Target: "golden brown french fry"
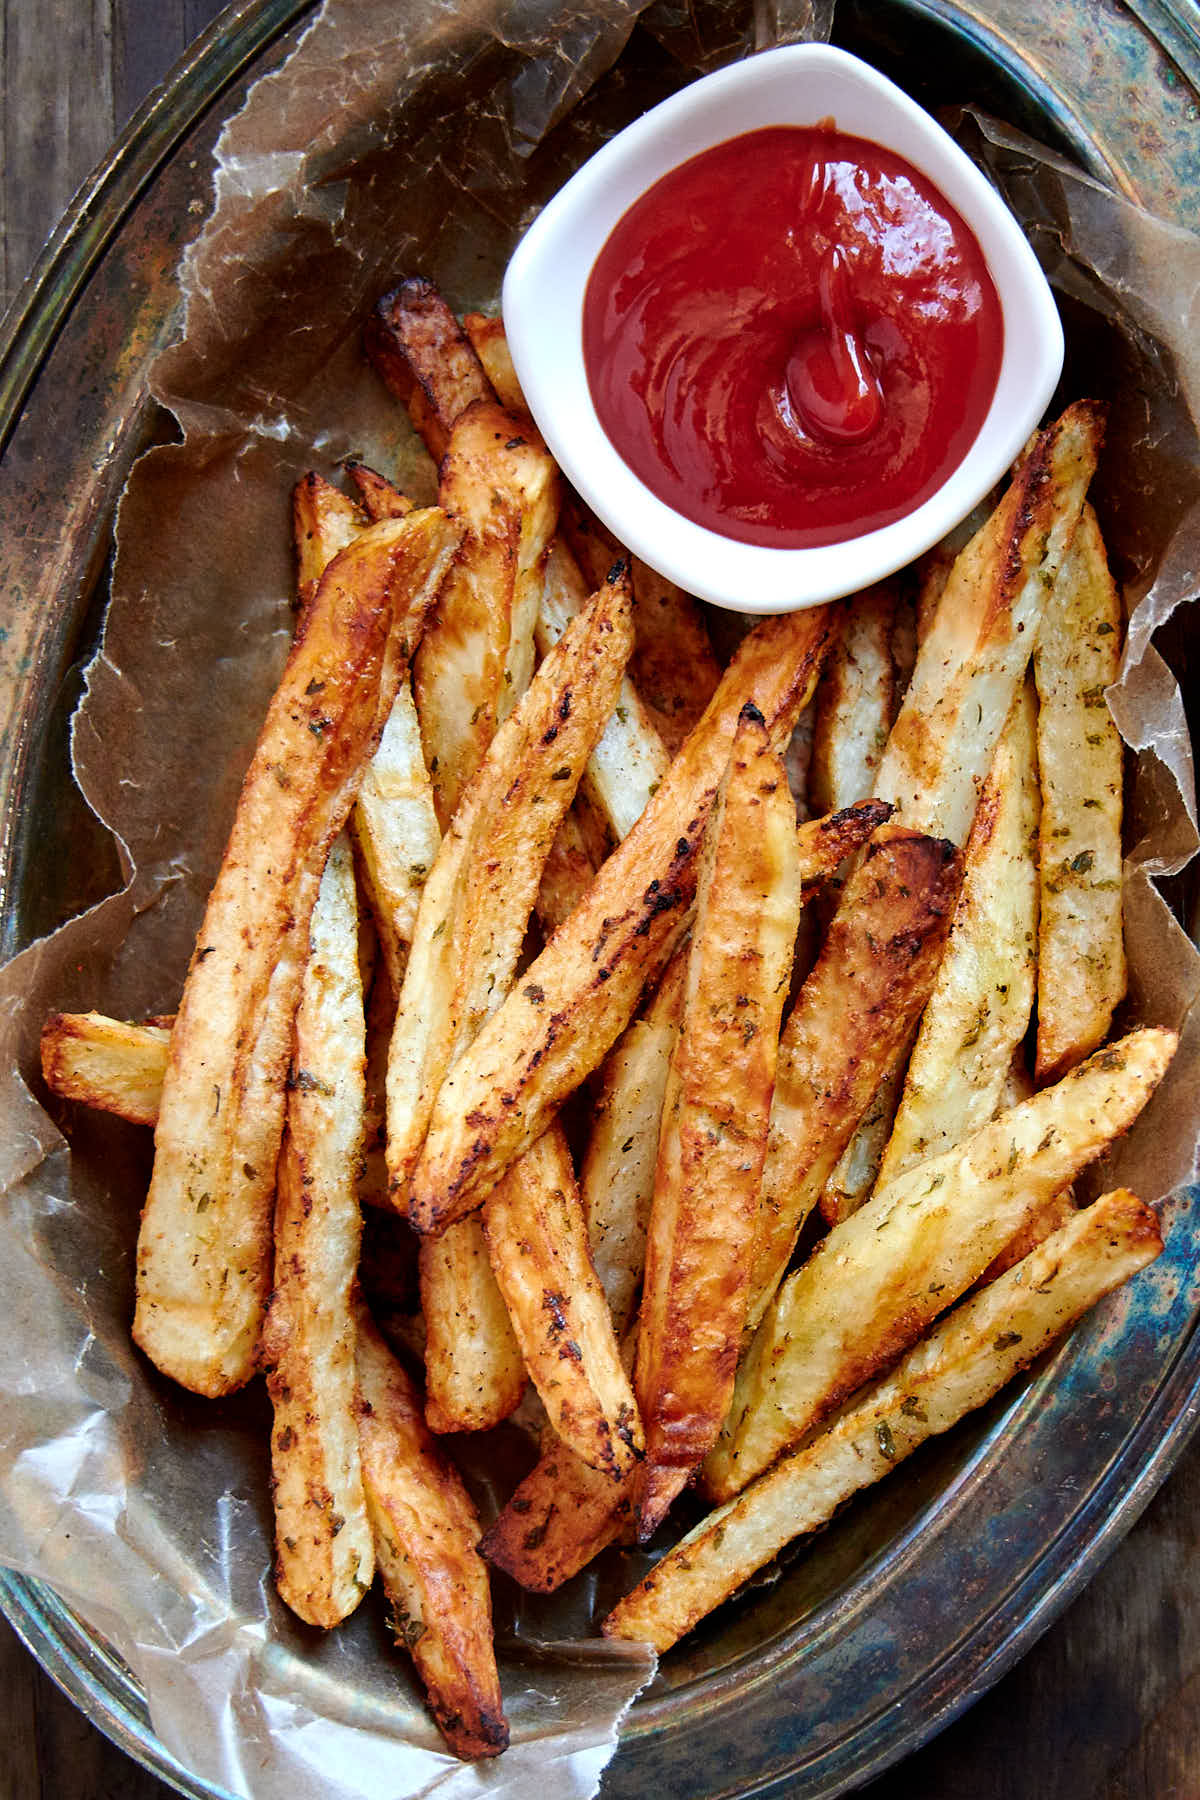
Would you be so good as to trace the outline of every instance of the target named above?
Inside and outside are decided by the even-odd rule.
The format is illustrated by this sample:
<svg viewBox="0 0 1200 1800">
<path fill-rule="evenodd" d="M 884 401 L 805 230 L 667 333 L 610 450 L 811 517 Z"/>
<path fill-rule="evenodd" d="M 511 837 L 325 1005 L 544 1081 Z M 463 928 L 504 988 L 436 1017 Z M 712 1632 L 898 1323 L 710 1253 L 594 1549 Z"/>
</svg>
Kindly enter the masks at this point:
<svg viewBox="0 0 1200 1800">
<path fill-rule="evenodd" d="M 592 1468 L 556 1438 L 550 1438 L 533 1470 L 520 1484 L 480 1542 L 480 1552 L 530 1592 L 553 1592 L 613 1542 L 633 1518 L 636 1483 L 631 1479 L 616 1485 L 608 1475 Z"/>
<path fill-rule="evenodd" d="M 836 624 L 836 611 L 814 609 L 765 621 L 746 638 L 700 724 L 671 766 L 640 820 L 599 872 L 588 897 L 550 942 L 443 1084 L 414 1180 L 411 1215 L 419 1230 L 431 1229 L 477 1205 L 519 1152 L 540 1135 L 562 1099 L 596 1067 L 631 1017 L 646 980 L 662 967 L 687 923 L 694 897 L 699 841 L 728 752 L 737 715 L 748 698 L 756 702 L 777 745 L 785 741 L 808 699 Z"/>
<path fill-rule="evenodd" d="M 801 904 L 801 882 L 794 805 L 782 765 L 756 707 L 744 707 L 706 833 L 681 1024 L 668 1075 L 647 1244 L 635 1374 L 650 1474 L 639 1495 L 639 1535 L 650 1537 L 674 1496 L 672 1483 L 655 1483 L 654 1470 L 692 1469 L 711 1448 L 729 1404 L 745 1315 L 782 1015 Z"/>
<path fill-rule="evenodd" d="M 357 537 L 369 522 L 366 512 L 316 472 L 310 472 L 298 482 L 293 492 L 293 531 L 296 554 L 298 594 L 303 607 L 310 602 L 328 563 Z"/>
<path fill-rule="evenodd" d="M 452 1752 L 464 1758 L 496 1755 L 507 1746 L 509 1735 L 495 1662 L 487 1571 L 476 1550 L 480 1526 L 458 1472 L 438 1449 L 423 1420 L 419 1393 L 385 1344 L 361 1303 L 357 1315 L 357 1367 L 361 1399 L 358 1426 L 363 1472 L 378 1567 L 391 1608 L 391 1625 L 397 1642 L 409 1651 L 425 1687 L 433 1714 Z"/>
<path fill-rule="evenodd" d="M 956 561 L 928 637 L 923 641 L 906 697 L 883 754 L 875 792 L 897 805 L 901 822 L 963 845 L 970 829 L 978 794 L 1032 653 L 1047 598 L 1071 543 L 1103 435 L 1103 409 L 1094 402 L 1078 401 L 1040 435 L 996 511 Z"/>
<path fill-rule="evenodd" d="M 312 916 L 310 944 L 296 1020 L 294 1071 L 288 1099 L 288 1120 L 278 1165 L 274 1227 L 274 1285 L 259 1350 L 274 1411 L 271 1447 L 277 1586 L 284 1601 L 309 1624 L 330 1628 L 354 1610 L 374 1578 L 374 1551 L 362 1479 L 356 1423 L 355 1325 L 350 1305 L 362 1231 L 355 1184 L 364 1124 L 364 1009 L 358 961 L 358 928 L 353 859 L 344 835 L 332 846 Z"/>
<path fill-rule="evenodd" d="M 891 1375 L 857 1399 L 826 1431 L 789 1456 L 688 1534 L 610 1614 L 603 1627 L 606 1635 L 648 1642 L 663 1653 L 793 1539 L 826 1523 L 848 1498 L 883 1477 L 922 1443 L 985 1403 L 1097 1301 L 1159 1255 L 1163 1243 L 1153 1212 L 1125 1190 L 1117 1190 L 1075 1216 L 1015 1268 L 954 1311 L 908 1354 Z"/>
<path fill-rule="evenodd" d="M 631 1386 L 621 1362 L 607 1304 L 589 1254 L 585 1219 L 567 1143 L 560 1126 L 553 1123 L 492 1190 L 481 1212 L 494 1272 L 529 1372 L 557 1436 L 590 1465 L 617 1481 L 637 1464 L 645 1437 Z"/>
<path fill-rule="evenodd" d="M 669 1066 L 682 1011 L 683 981 L 665 979 L 645 1018 L 632 1021 L 602 1067 L 594 1100 L 592 1128 L 583 1162 L 580 1184 L 593 1262 L 619 1336 L 632 1321 L 642 1277 L 660 1128 Z"/>
<path fill-rule="evenodd" d="M 368 356 L 389 389 L 405 407 L 435 462 L 442 462 L 454 427 L 462 413 L 476 401 L 494 399 L 493 389 L 475 353 L 446 302 L 431 283 L 420 277 L 406 280 L 380 299 L 366 327 L 365 343 Z"/>
<path fill-rule="evenodd" d="M 894 717 L 894 676 L 891 641 L 897 602 L 894 586 L 886 582 L 857 595 L 848 608 L 841 641 L 828 660 L 816 693 L 814 733 L 808 772 L 808 796 L 813 813 L 830 813 L 872 795 L 882 752 Z"/>
<path fill-rule="evenodd" d="M 1043 801 L 1039 859 L 1041 902 L 1038 954 L 1037 1080 L 1052 1080 L 1104 1040 L 1126 983 L 1122 911 L 1122 745 L 1103 693 L 1116 677 L 1120 660 L 1121 600 L 1109 571 L 1098 523 L 1090 507 L 1085 507 L 1071 551 L 1048 600 L 1034 665 L 1040 703 L 1038 741 Z"/>
<path fill-rule="evenodd" d="M 994 1116 L 1017 1048 L 1026 1034 L 1034 996 L 1037 917 L 1036 846 L 1038 811 L 1035 703 L 1027 683 L 1021 690 L 996 752 L 965 851 L 963 882 L 946 949 L 918 1033 L 895 1122 L 877 1177 L 884 1184 L 919 1162 L 950 1147 Z"/>
<path fill-rule="evenodd" d="M 819 1200 L 820 1213 L 828 1225 L 837 1224 L 861 1207 L 875 1188 L 884 1154 L 892 1132 L 896 1113 L 902 1092 L 907 1061 L 913 1038 L 912 1032 L 896 1051 L 892 1064 L 881 1077 L 854 1132 L 828 1178 Z"/>
<path fill-rule="evenodd" d="M 508 1312 L 494 1275 L 480 1217 L 472 1216 L 455 1222 L 438 1236 L 423 1240 L 420 1247 L 420 1305 L 425 1320 L 426 1420 L 436 1433 L 486 1430 L 508 1417 L 520 1402 L 526 1386 L 526 1370 Z"/>
<path fill-rule="evenodd" d="M 365 770 L 352 818 L 352 831 L 393 991 L 398 993 L 415 924 L 420 891 L 439 847 L 440 835 L 408 674 L 401 682 L 378 745 Z M 371 521 L 403 517 L 414 509 L 388 482 L 361 464 L 350 464 L 350 471 L 362 496 L 363 508 L 356 507 L 320 477 L 310 474 L 297 485 L 294 497 L 297 554 L 302 574 L 315 581 L 335 555 Z"/>
<path fill-rule="evenodd" d="M 595 876 L 595 865 L 584 838 L 574 805 L 563 818 L 547 855 L 535 905 L 536 914 L 544 935 L 548 937 L 559 928 L 584 898 Z"/>
<path fill-rule="evenodd" d="M 635 649 L 631 667 L 632 679 L 668 752 L 675 755 L 703 714 L 720 682 L 721 672 L 696 600 L 635 557 L 633 563 Z"/>
<path fill-rule="evenodd" d="M 534 666 L 533 632 L 540 598 L 542 560 L 557 521 L 559 484 L 555 465 L 529 421 L 519 426 L 495 401 L 479 400 L 457 418 L 440 471 L 439 505 L 465 528 L 462 546 L 414 660 L 414 685 L 424 747 L 439 819 L 445 829 L 496 730 L 526 691 Z"/>
<path fill-rule="evenodd" d="M 155 1125 L 169 1053 L 170 1029 L 120 1021 L 96 1013 L 74 1014 L 54 1013 L 47 1020 L 41 1035 L 41 1067 L 46 1084 L 57 1094 L 142 1125 Z"/>
<path fill-rule="evenodd" d="M 360 504 L 371 521 L 404 516 L 413 509 L 413 502 L 398 490 L 395 485 L 369 466 L 355 459 L 351 459 L 344 465 L 358 492 Z"/>
<path fill-rule="evenodd" d="M 473 348 L 498 399 L 510 411 L 527 413 L 528 409 L 512 361 L 502 319 L 477 313 L 467 313 L 462 320 L 463 329 Z"/>
<path fill-rule="evenodd" d="M 1058 1083 L 1002 1115 L 951 1151 L 922 1163 L 874 1194 L 862 1209 L 834 1228 L 806 1264 L 787 1280 L 765 1317 L 742 1368 L 722 1439 L 705 1466 L 709 1492 L 720 1500 L 737 1491 L 825 1417 L 860 1385 L 915 1340 L 925 1326 L 970 1286 L 1021 1226 L 1138 1116 L 1175 1052 L 1176 1034 L 1146 1028 L 1102 1050 Z"/>
<path fill-rule="evenodd" d="M 456 543 L 456 529 L 434 508 L 371 527 L 329 564 L 305 616 L 245 779 L 226 853 L 206 910 L 175 1025 L 156 1133 L 155 1164 L 139 1235 L 135 1339 L 161 1370 L 200 1393 L 226 1393 L 251 1377 L 270 1277 L 270 1211 L 283 1118 L 284 1088 L 310 917 L 329 846 L 342 827 Z"/>
<path fill-rule="evenodd" d="M 906 1042 L 935 977 L 959 882 L 960 859 L 950 844 L 898 826 L 884 825 L 875 832 L 862 863 L 847 883 L 818 960 L 801 989 L 782 1035 L 764 1175 L 747 1324 L 756 1326 L 784 1274 L 801 1229 L 870 1102 L 881 1072 Z"/>
<path fill-rule="evenodd" d="M 411 1176 L 440 1084 L 455 1054 L 465 1051 L 509 990 L 551 842 L 573 797 L 584 765 L 612 707 L 632 642 L 628 585 L 622 580 L 601 589 L 547 657 L 515 713 L 496 734 L 443 842 L 422 894 L 389 1056 L 387 1158 L 394 1205 L 404 1210 Z"/>
<path fill-rule="evenodd" d="M 589 760 L 583 782 L 583 795 L 603 816 L 615 839 L 620 840 L 632 829 L 665 774 L 670 758 L 634 685 L 625 674 L 611 717 Z M 545 656 L 587 602 L 589 592 L 582 571 L 561 539 L 554 540 L 547 557 L 535 641 L 540 654 Z"/>
</svg>

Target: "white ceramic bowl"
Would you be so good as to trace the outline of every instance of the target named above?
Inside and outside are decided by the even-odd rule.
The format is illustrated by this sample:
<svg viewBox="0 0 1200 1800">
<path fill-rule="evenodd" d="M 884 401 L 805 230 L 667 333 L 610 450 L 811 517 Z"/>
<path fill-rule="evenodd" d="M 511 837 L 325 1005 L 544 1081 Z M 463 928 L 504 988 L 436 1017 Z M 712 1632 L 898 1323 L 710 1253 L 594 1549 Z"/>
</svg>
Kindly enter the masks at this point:
<svg viewBox="0 0 1200 1800">
<path fill-rule="evenodd" d="M 1046 407 L 1062 368 L 1063 335 L 1053 297 L 1021 229 L 985 178 L 933 119 L 887 79 L 859 59 L 825 45 L 799 45 L 765 52 L 696 82 L 625 129 L 584 165 L 539 215 L 513 255 L 504 283 L 503 312 L 514 364 L 535 421 L 570 481 L 602 520 L 642 559 L 690 592 L 729 609 L 759 613 L 792 611 L 856 591 L 913 560 L 958 523 L 1006 471 Z M 860 536 L 814 549 L 768 549 L 724 537 L 684 517 L 652 493 L 616 451 L 595 413 L 585 369 L 582 328 L 584 293 L 596 256 L 627 209 L 663 175 L 703 151 L 749 131 L 777 125 L 812 125 L 832 117 L 838 129 L 892 149 L 930 179 L 970 226 L 984 253 L 1004 314 L 1004 346 L 996 390 L 987 417 L 967 454 L 935 493 L 903 518 Z"/>
</svg>

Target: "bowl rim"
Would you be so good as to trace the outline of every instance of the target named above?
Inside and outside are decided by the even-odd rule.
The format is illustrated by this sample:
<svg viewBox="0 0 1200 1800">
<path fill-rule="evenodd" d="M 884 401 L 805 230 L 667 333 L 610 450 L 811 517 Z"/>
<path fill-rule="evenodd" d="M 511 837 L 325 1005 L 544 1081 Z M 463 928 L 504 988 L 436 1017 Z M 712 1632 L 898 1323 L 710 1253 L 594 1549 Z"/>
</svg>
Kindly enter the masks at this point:
<svg viewBox="0 0 1200 1800">
<path fill-rule="evenodd" d="M 986 177 L 929 113 L 871 65 L 841 49 L 823 44 L 797 44 L 766 50 L 702 78 L 645 113 L 602 147 L 548 202 L 516 248 L 503 283 L 503 312 L 512 359 L 533 419 L 566 475 L 589 506 L 641 559 L 691 593 L 725 609 L 760 614 L 799 610 L 860 590 L 914 561 L 962 520 L 1005 474 L 1043 414 L 1061 373 L 1065 341 L 1053 295 L 1024 233 Z M 1005 326 L 1000 371 L 987 415 L 971 445 L 934 494 L 900 519 L 868 533 L 810 549 L 780 549 L 743 543 L 689 520 L 652 492 L 621 457 L 595 414 L 584 362 L 581 314 L 587 281 L 599 250 L 629 206 L 664 175 L 707 148 L 761 127 L 812 124 L 833 113 L 840 129 L 871 138 L 907 158 L 955 206 L 980 243 L 998 291 Z"/>
</svg>

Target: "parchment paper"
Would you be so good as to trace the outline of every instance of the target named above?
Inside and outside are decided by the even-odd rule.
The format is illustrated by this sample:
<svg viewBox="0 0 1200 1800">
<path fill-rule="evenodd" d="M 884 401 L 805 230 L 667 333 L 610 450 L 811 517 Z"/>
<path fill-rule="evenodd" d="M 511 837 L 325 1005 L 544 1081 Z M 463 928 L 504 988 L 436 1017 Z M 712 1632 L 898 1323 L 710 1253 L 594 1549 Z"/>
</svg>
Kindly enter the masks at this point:
<svg viewBox="0 0 1200 1800">
<path fill-rule="evenodd" d="M 539 206 L 604 137 L 695 73 L 769 43 L 827 31 L 828 5 L 637 4 L 630 0 L 382 7 L 377 0 L 329 0 L 286 65 L 259 84 L 218 145 L 213 213 L 182 272 L 188 303 L 183 340 L 155 366 L 153 386 L 185 435 L 139 462 L 121 505 L 112 607 L 72 735 L 75 779 L 118 840 L 128 886 L 0 971 L 0 1285 L 8 1327 L 0 1337 L 0 1559 L 51 1582 L 136 1671 L 163 1744 L 203 1778 L 262 1800 L 594 1793 L 624 1710 L 652 1671 L 653 1658 L 633 1648 L 563 1639 L 589 1623 L 590 1583 L 547 1606 L 498 1591 L 502 1673 L 515 1746 L 497 1764 L 465 1769 L 447 1757 L 373 1604 L 330 1636 L 304 1630 L 277 1601 L 271 1588 L 266 1397 L 254 1391 L 214 1405 L 162 1383 L 129 1346 L 133 1243 L 149 1165 L 149 1134 L 59 1107 L 69 1144 L 40 1103 L 35 1044 L 46 1012 L 93 1007 L 128 1018 L 172 1009 L 257 728 L 291 636 L 290 484 L 305 470 L 359 452 L 421 497 L 432 475 L 406 423 L 363 362 L 359 341 L 364 310 L 399 273 L 429 274 L 458 308 L 494 305 L 509 250 Z M 1065 392 L 1096 392 L 1116 403 L 1098 500 L 1133 608 L 1125 665 L 1110 703 L 1131 752 L 1128 1019 L 1178 1026 L 1184 1041 L 1170 1079 L 1113 1160 L 1121 1179 L 1157 1200 L 1197 1172 L 1200 959 L 1156 893 L 1152 878 L 1178 871 L 1198 846 L 1191 751 L 1178 688 L 1149 636 L 1200 584 L 1200 458 L 1192 416 L 1200 389 L 1195 353 L 1200 244 L 1140 213 L 1003 130 L 968 116 L 959 127 L 1024 218 L 1061 292 L 1072 348 Z"/>
</svg>

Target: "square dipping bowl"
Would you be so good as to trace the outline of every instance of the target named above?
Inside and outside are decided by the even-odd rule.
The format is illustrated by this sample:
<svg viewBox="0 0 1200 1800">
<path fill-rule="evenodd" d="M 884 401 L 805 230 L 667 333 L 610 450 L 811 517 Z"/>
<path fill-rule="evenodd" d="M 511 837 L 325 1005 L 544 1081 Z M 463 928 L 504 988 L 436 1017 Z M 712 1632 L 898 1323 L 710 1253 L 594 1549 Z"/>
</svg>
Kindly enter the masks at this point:
<svg viewBox="0 0 1200 1800">
<path fill-rule="evenodd" d="M 643 561 L 698 597 L 732 610 L 762 614 L 793 611 L 853 593 L 911 562 L 958 524 L 1006 472 L 1044 412 L 1062 370 L 1063 331 L 1050 289 L 1022 230 L 985 177 L 934 120 L 901 90 L 860 59 L 826 45 L 795 45 L 759 54 L 692 84 L 619 133 L 581 168 L 543 210 L 517 247 L 504 280 L 503 313 L 513 361 L 534 420 L 570 482 L 602 521 Z M 975 439 L 935 492 L 893 523 L 816 548 L 781 549 L 745 543 L 693 522 L 654 494 L 618 453 L 595 412 L 585 364 L 583 331 L 584 297 L 596 259 L 618 221 L 643 194 L 679 165 L 730 139 L 771 126 L 816 126 L 831 121 L 838 130 L 895 152 L 930 180 L 975 234 L 997 290 L 1003 321 L 1002 357 L 992 402 Z"/>
</svg>

